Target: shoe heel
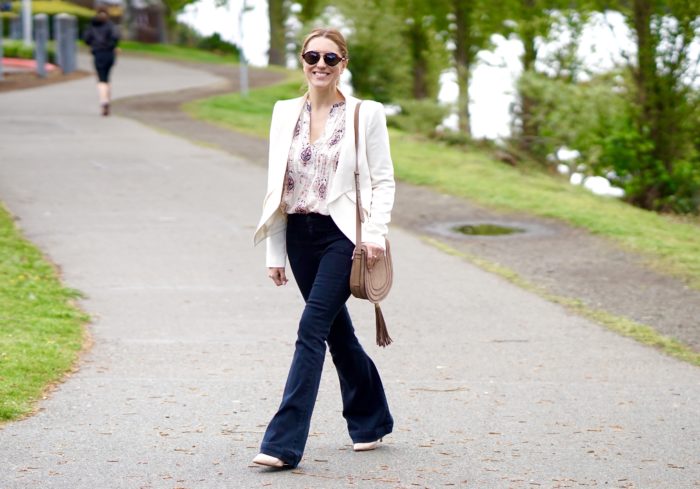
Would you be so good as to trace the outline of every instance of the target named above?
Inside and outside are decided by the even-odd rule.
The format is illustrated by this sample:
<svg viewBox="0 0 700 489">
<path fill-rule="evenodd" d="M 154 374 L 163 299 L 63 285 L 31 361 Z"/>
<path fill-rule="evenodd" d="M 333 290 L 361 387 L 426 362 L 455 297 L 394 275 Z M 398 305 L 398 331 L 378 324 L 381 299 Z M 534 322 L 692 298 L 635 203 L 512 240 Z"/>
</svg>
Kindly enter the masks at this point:
<svg viewBox="0 0 700 489">
<path fill-rule="evenodd" d="M 383 437 L 373 442 L 355 443 L 353 445 L 353 449 L 355 452 L 359 452 L 375 450 L 379 445 L 379 443 L 383 441 Z"/>
</svg>

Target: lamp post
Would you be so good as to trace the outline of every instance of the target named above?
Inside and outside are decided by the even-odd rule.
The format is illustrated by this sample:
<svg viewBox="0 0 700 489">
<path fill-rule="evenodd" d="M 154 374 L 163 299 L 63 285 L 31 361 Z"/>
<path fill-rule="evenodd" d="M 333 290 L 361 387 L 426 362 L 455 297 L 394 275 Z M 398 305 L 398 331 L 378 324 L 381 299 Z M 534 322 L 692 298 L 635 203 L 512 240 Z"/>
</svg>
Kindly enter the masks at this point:
<svg viewBox="0 0 700 489">
<path fill-rule="evenodd" d="M 243 19 L 244 15 L 249 9 L 246 0 L 243 1 L 238 20 L 239 20 L 240 52 L 240 66 L 239 70 L 240 80 L 240 92 L 243 97 L 247 97 L 249 89 L 249 82 L 247 61 L 244 50 Z"/>
<path fill-rule="evenodd" d="M 22 0 L 22 12 L 23 34 L 23 42 L 25 46 L 30 46 L 32 43 L 32 13 L 31 0 Z"/>
</svg>

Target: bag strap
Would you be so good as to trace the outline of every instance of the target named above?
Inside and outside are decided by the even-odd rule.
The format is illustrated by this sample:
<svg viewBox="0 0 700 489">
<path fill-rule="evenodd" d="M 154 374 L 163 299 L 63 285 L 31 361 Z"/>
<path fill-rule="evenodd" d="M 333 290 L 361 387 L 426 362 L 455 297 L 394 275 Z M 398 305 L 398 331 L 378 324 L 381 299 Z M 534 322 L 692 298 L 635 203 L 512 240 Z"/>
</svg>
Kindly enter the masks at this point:
<svg viewBox="0 0 700 489">
<path fill-rule="evenodd" d="M 361 101 L 355 106 L 354 119 L 354 131 L 355 153 L 356 157 L 354 174 L 356 194 L 356 250 L 361 244 L 361 223 L 364 222 L 364 215 L 362 211 L 359 175 L 359 113 Z M 392 339 L 389 335 L 387 330 L 385 321 L 379 303 L 374 303 L 375 311 L 376 333 L 376 342 L 378 346 L 385 347 L 392 343 Z"/>
<path fill-rule="evenodd" d="M 354 132 L 355 154 L 356 158 L 354 175 L 356 194 L 356 246 L 360 246 L 361 242 L 361 223 L 364 222 L 364 218 L 362 210 L 359 175 L 359 112 L 362 101 L 361 101 L 355 106 L 354 119 Z"/>
</svg>

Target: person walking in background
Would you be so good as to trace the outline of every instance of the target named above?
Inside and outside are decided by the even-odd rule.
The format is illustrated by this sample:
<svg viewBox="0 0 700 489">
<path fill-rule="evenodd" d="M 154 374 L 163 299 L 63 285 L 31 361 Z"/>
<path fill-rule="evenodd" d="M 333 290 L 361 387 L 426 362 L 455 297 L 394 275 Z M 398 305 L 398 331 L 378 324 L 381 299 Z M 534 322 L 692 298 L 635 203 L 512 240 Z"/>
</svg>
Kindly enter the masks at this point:
<svg viewBox="0 0 700 489">
<path fill-rule="evenodd" d="M 268 275 L 278 287 L 287 283 L 285 268 L 287 259 L 306 304 L 298 328 L 295 350 L 280 406 L 268 426 L 254 463 L 272 467 L 296 467 L 302 458 L 320 382 L 327 344 L 339 377 L 345 418 L 355 452 L 373 450 L 384 436 L 393 431 L 393 421 L 378 370 L 358 341 L 345 303 L 350 295 L 349 282 L 354 246 L 356 219 L 354 176 L 355 165 L 354 110 L 361 100 L 344 94 L 338 87 L 341 74 L 346 69 L 349 59 L 346 41 L 336 29 L 315 29 L 303 41 L 301 59 L 309 90 L 304 97 L 276 102 L 271 122 L 267 195 L 254 240 L 256 244 L 266 239 Z M 369 267 L 384 253 L 387 229 L 394 200 L 395 184 L 384 108 L 379 102 L 365 101 L 361 104 L 359 126 L 359 160 L 361 197 L 365 219 L 362 230 L 363 241 L 369 250 Z"/>
<path fill-rule="evenodd" d="M 97 87 L 99 100 L 101 108 L 101 112 L 104 117 L 109 115 L 111 96 L 111 90 L 109 78 L 111 70 L 115 62 L 118 42 L 120 38 L 118 28 L 110 19 L 107 7 L 101 6 L 97 8 L 97 14 L 92 20 L 84 35 L 84 40 L 86 44 L 90 46 L 94 60 L 94 64 L 98 79 Z"/>
</svg>

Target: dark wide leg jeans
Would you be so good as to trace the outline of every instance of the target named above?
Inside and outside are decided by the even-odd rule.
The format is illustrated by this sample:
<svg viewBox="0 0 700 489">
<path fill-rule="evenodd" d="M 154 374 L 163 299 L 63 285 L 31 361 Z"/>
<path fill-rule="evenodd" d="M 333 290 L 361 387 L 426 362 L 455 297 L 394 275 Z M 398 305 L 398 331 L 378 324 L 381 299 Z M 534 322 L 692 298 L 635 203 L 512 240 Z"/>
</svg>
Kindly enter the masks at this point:
<svg viewBox="0 0 700 489">
<path fill-rule="evenodd" d="M 297 466 L 301 460 L 308 435 L 313 410 L 319 387 L 327 343 L 339 377 L 343 406 L 343 415 L 347 422 L 350 437 L 354 443 L 375 441 L 392 431 L 393 425 L 382 383 L 376 367 L 359 343 L 345 304 L 350 295 L 349 280 L 354 245 L 337 227 L 330 216 L 315 214 L 297 215 L 288 215 L 287 236 L 287 251 L 292 271 L 306 304 L 299 325 L 294 354 L 280 407 L 267 428 L 261 447 L 261 452 L 279 458 L 292 467 Z"/>
</svg>

